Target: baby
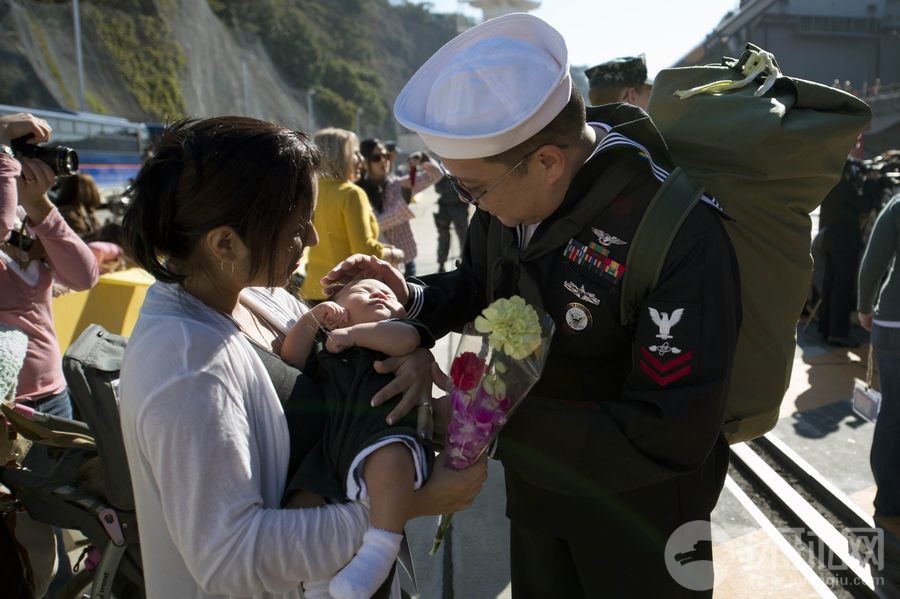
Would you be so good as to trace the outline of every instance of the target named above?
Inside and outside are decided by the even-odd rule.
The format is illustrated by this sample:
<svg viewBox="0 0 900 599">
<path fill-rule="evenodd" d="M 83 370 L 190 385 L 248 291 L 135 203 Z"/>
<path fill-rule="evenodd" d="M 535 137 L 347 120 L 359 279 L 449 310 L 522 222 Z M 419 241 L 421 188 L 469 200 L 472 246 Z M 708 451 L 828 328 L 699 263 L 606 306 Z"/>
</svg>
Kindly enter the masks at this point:
<svg viewBox="0 0 900 599">
<path fill-rule="evenodd" d="M 329 593 L 338 599 L 370 597 L 386 579 L 397 557 L 405 524 L 411 516 L 414 491 L 422 485 L 433 462 L 433 452 L 416 437 L 416 414 L 411 414 L 390 427 L 384 419 L 397 400 L 373 409 L 370 404 L 372 396 L 392 379 L 392 375 L 375 373 L 373 363 L 384 355 L 393 356 L 407 355 L 420 346 L 433 347 L 434 339 L 422 323 L 405 319 L 405 310 L 385 283 L 372 279 L 358 279 L 345 286 L 329 301 L 318 304 L 305 313 L 286 335 L 281 352 L 282 359 L 314 377 L 325 398 L 309 406 L 299 415 L 300 423 L 290 432 L 302 439 L 322 438 L 301 460 L 288 485 L 288 507 L 308 507 L 316 504 L 319 496 L 328 499 L 368 499 L 370 508 L 370 527 L 357 554 L 329 583 Z M 312 349 L 320 329 L 329 330 L 324 351 L 313 354 Z"/>
</svg>

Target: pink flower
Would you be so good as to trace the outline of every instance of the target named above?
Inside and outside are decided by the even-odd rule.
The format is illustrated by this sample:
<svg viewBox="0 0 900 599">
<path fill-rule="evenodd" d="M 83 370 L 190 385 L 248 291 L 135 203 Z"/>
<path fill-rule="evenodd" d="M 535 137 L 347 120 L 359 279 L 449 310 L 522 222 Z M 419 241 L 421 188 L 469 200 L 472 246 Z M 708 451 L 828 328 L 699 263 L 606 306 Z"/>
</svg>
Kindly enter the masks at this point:
<svg viewBox="0 0 900 599">
<path fill-rule="evenodd" d="M 497 412 L 496 410 L 485 406 L 478 406 L 473 410 L 473 414 L 475 422 L 482 425 L 494 422 Z"/>
<path fill-rule="evenodd" d="M 472 400 L 470 395 L 455 388 L 450 395 L 452 410 L 452 414 L 456 417 L 460 414 L 466 414 L 469 410 L 472 404 Z"/>
<path fill-rule="evenodd" d="M 539 376 L 546 356 L 554 324 L 546 314 L 540 315 L 519 297 L 515 296 L 509 300 L 503 299 L 492 303 L 473 324 L 467 325 L 450 368 L 450 376 L 454 385 L 449 395 L 450 415 L 445 442 L 446 455 L 452 468 L 461 469 L 470 466 L 480 457 L 508 420 L 511 412 L 526 395 Z M 437 550 L 449 526 L 453 514 L 442 516 L 431 554 Z M 491 355 L 489 361 L 478 357 Z"/>
<path fill-rule="evenodd" d="M 474 388 L 480 381 L 484 372 L 485 362 L 472 352 L 464 352 L 457 356 L 454 360 L 451 366 L 450 375 L 456 387 L 464 391 Z"/>
</svg>

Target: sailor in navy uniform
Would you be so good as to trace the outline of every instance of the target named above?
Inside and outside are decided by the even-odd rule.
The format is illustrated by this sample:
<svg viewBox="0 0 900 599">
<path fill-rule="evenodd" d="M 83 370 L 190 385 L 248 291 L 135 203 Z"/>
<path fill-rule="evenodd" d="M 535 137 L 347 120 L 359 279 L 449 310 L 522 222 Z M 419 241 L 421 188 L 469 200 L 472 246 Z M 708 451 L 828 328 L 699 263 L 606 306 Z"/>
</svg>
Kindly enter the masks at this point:
<svg viewBox="0 0 900 599">
<path fill-rule="evenodd" d="M 629 244 L 646 208 L 671 166 L 662 140 L 645 113 L 632 105 L 614 104 L 585 110 L 580 94 L 571 85 L 565 44 L 558 32 L 532 15 L 513 14 L 486 22 L 460 35 L 437 52 L 409 81 L 394 106 L 398 122 L 417 133 L 441 161 L 462 199 L 479 206 L 469 228 L 461 265 L 454 271 L 407 282 L 409 316 L 425 322 L 437 337 L 460 330 L 495 298 L 518 294 L 547 311 L 558 326 L 542 376 L 501 433 L 492 455 L 504 464 L 511 533 L 512 590 L 514 598 L 675 597 L 698 596 L 669 575 L 667 560 L 684 567 L 664 550 L 669 537 L 685 522 L 707 522 L 723 485 L 729 452 L 721 430 L 727 385 L 740 323 L 739 279 L 735 255 L 722 223 L 723 215 L 711 197 L 696 205 L 674 239 L 657 285 L 642 304 L 634 328 L 621 325 L 619 302 Z M 693 561 L 710 558 L 707 544 L 701 543 Z M 698 538 L 675 552 L 691 551 Z"/>
</svg>

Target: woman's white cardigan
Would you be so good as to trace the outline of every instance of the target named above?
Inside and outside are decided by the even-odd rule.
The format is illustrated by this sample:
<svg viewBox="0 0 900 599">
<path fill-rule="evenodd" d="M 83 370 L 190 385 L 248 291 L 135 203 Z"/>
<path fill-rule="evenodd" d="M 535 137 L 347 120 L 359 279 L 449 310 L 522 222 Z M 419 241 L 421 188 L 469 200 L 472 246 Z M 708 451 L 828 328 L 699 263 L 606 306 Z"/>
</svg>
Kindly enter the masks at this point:
<svg viewBox="0 0 900 599">
<path fill-rule="evenodd" d="M 281 405 L 259 357 L 229 318 L 207 307 L 175 285 L 156 283 L 150 288 L 125 353 L 121 381 L 121 421 L 134 490 L 148 599 L 228 597 L 301 597 L 300 582 L 328 579 L 352 558 L 367 527 L 367 510 L 357 502 L 305 510 L 279 509 L 286 480 L 289 455 L 289 436 Z M 248 294 L 273 303 L 265 316 L 284 330 L 302 313 L 302 305 L 281 289 L 268 294 L 253 290 Z"/>
</svg>

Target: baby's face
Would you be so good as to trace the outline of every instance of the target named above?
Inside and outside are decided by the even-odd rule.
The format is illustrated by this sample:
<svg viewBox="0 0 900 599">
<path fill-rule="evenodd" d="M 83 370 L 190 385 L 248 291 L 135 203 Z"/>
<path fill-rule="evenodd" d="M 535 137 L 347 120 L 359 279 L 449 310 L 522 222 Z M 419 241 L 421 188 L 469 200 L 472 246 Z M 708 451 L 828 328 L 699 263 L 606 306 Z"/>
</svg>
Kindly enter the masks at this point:
<svg viewBox="0 0 900 599">
<path fill-rule="evenodd" d="M 351 325 L 378 321 L 405 316 L 405 310 L 389 287 L 380 281 L 373 279 L 362 279 L 351 284 L 340 291 L 335 301 L 347 311 L 348 320 Z"/>
</svg>

